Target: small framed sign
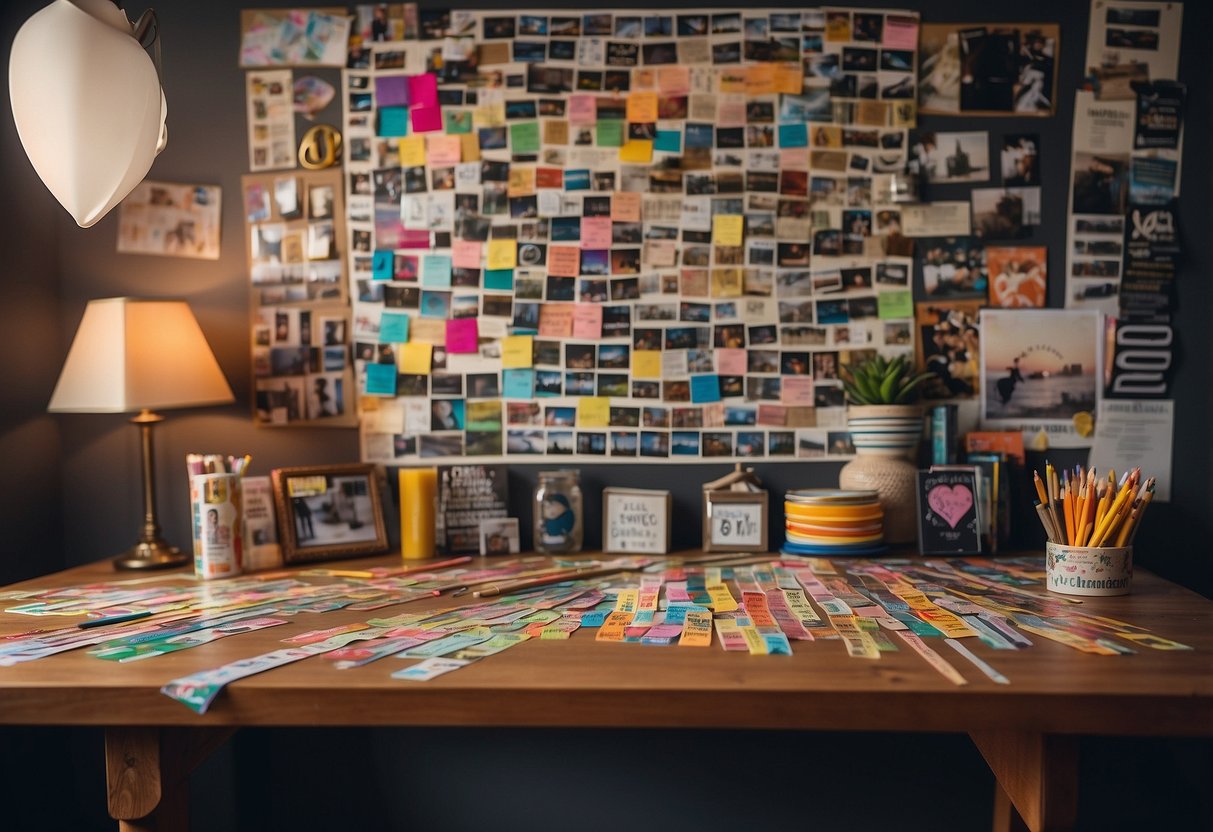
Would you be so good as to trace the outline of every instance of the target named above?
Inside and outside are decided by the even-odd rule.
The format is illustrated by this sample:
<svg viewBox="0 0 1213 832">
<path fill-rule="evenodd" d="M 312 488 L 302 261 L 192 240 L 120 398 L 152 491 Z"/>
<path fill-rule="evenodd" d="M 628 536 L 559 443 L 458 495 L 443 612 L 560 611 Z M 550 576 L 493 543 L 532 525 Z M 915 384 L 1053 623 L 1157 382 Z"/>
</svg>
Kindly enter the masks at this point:
<svg viewBox="0 0 1213 832">
<path fill-rule="evenodd" d="M 666 554 L 670 550 L 672 497 L 670 491 L 607 487 L 603 493 L 603 551 L 611 553 L 633 553 Z"/>
<path fill-rule="evenodd" d="M 703 550 L 707 552 L 768 552 L 768 520 L 769 500 L 768 491 L 713 491 L 705 490 L 703 514 Z"/>
</svg>

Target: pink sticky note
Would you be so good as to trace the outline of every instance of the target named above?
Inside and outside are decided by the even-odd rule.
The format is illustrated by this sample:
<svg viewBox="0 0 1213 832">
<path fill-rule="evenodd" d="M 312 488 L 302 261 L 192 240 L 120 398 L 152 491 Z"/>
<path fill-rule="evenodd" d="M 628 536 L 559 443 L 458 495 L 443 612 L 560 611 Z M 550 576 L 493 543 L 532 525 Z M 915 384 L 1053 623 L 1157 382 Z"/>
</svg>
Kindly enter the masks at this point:
<svg viewBox="0 0 1213 832">
<path fill-rule="evenodd" d="M 747 357 L 746 350 L 734 348 L 715 349 L 715 354 L 717 362 L 717 374 L 722 375 L 745 375 L 747 368 Z"/>
<path fill-rule="evenodd" d="M 449 319 L 446 323 L 446 348 L 449 353 L 476 353 L 479 347 L 478 342 L 478 323 L 476 318 Z"/>
<path fill-rule="evenodd" d="M 575 277 L 579 275 L 580 263 L 580 252 L 576 246 L 568 245 L 551 245 L 547 253 L 547 272 L 551 276 Z"/>
<path fill-rule="evenodd" d="M 419 107 L 426 108 L 438 106 L 437 77 L 432 73 L 424 73 L 419 75 L 408 76 L 408 86 L 409 102 L 412 107 Z"/>
<path fill-rule="evenodd" d="M 690 90 L 690 83 L 689 68 L 676 66 L 663 66 L 658 69 L 658 89 L 661 94 L 667 96 L 686 95 Z"/>
<path fill-rule="evenodd" d="M 612 245 L 612 222 L 610 216 L 597 216 L 595 217 L 583 217 L 580 224 L 580 248 L 585 249 L 610 249 Z"/>
<path fill-rule="evenodd" d="M 588 95 L 574 95 L 569 98 L 567 115 L 568 121 L 572 124 L 594 124 L 597 120 L 596 97 Z"/>
<path fill-rule="evenodd" d="M 909 16 L 893 15 L 888 15 L 885 20 L 882 45 L 886 48 L 899 49 L 916 49 L 918 38 L 918 18 Z"/>
<path fill-rule="evenodd" d="M 787 414 L 786 409 L 783 405 L 760 404 L 757 413 L 757 424 L 763 426 L 775 426 L 782 427 L 787 425 Z"/>
<path fill-rule="evenodd" d="M 414 106 L 409 109 L 413 133 L 437 132 L 443 129 L 442 113 L 440 107 L 422 107 Z"/>
<path fill-rule="evenodd" d="M 459 135 L 436 135 L 428 137 L 427 144 L 427 161 L 432 166 L 446 166 L 455 165 L 461 163 L 462 143 Z"/>
<path fill-rule="evenodd" d="M 594 304 L 576 304 L 574 308 L 573 325 L 573 338 L 592 340 L 600 339 L 602 333 L 603 311 L 602 306 Z"/>
<path fill-rule="evenodd" d="M 813 387 L 813 378 L 804 376 L 783 376 L 781 390 L 781 402 L 786 405 L 803 405 L 812 406 L 814 402 Z"/>
<path fill-rule="evenodd" d="M 452 266 L 457 268 L 479 269 L 481 264 L 481 243 L 477 241 L 455 240 L 452 244 Z"/>
</svg>

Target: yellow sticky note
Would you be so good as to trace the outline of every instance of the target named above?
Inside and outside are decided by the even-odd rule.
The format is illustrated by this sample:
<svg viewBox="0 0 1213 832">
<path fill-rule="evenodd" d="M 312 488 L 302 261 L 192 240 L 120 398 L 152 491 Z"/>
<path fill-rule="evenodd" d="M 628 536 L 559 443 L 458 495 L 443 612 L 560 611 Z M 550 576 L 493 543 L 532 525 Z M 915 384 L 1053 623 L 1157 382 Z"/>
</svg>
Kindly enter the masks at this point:
<svg viewBox="0 0 1213 832">
<path fill-rule="evenodd" d="M 424 166 L 426 162 L 426 144 L 424 134 L 400 138 L 398 143 L 401 166 L 406 167 Z"/>
<path fill-rule="evenodd" d="M 632 375 L 637 378 L 648 379 L 661 379 L 661 360 L 662 352 L 658 350 L 635 350 L 632 355 Z"/>
<path fill-rule="evenodd" d="M 487 268 L 491 270 L 506 269 L 512 269 L 516 266 L 517 247 L 516 240 L 500 239 L 489 241 L 487 255 Z"/>
<path fill-rule="evenodd" d="M 743 242 L 744 217 L 740 215 L 714 215 L 713 220 L 713 243 L 722 246 L 740 246 Z"/>
<path fill-rule="evenodd" d="M 775 92 L 799 95 L 803 92 L 804 78 L 804 69 L 799 63 L 785 63 L 776 65 L 773 70 Z"/>
<path fill-rule="evenodd" d="M 587 397 L 580 397 L 578 402 L 576 423 L 578 428 L 595 427 L 607 427 L 609 423 L 610 400 L 606 397 Z"/>
<path fill-rule="evenodd" d="M 461 146 L 461 157 L 464 162 L 471 162 L 480 161 L 481 157 L 479 139 L 478 133 L 468 133 L 459 135 Z"/>
<path fill-rule="evenodd" d="M 399 372 L 406 374 L 430 375 L 432 362 L 432 344 L 424 342 L 410 342 L 399 345 L 397 351 Z"/>
<path fill-rule="evenodd" d="M 745 91 L 748 95 L 757 96 L 773 94 L 776 90 L 774 65 L 770 64 L 756 64 L 748 68 Z"/>
<path fill-rule="evenodd" d="M 533 335 L 515 335 L 502 338 L 501 343 L 501 358 L 503 368 L 515 369 L 520 368 L 530 368 L 533 364 Z"/>
<path fill-rule="evenodd" d="M 627 121 L 634 123 L 650 123 L 658 120 L 658 95 L 654 92 L 633 92 L 628 96 L 626 110 Z"/>
<path fill-rule="evenodd" d="M 639 163 L 648 163 L 652 162 L 653 146 L 653 140 L 627 140 L 620 148 L 619 155 L 620 162 Z"/>
</svg>

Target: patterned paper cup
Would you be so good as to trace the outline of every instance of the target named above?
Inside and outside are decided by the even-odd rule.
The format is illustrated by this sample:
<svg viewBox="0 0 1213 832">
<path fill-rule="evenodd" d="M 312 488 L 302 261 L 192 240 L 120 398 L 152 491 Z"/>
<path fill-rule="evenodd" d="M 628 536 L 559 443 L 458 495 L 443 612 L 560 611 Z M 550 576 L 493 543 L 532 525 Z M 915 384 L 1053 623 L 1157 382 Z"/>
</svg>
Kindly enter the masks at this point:
<svg viewBox="0 0 1213 832">
<path fill-rule="evenodd" d="M 1070 546 L 1049 542 L 1046 548 L 1046 581 L 1048 590 L 1069 595 L 1100 596 L 1124 595 L 1129 593 L 1132 574 L 1132 547 L 1108 547 L 1098 548 Z"/>
</svg>

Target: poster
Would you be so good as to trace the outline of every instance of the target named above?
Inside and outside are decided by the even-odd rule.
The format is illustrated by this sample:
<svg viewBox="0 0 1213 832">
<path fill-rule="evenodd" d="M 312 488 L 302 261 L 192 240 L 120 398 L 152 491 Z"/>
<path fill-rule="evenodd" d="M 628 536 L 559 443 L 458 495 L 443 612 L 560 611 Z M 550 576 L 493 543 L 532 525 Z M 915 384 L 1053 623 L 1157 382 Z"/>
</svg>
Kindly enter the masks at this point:
<svg viewBox="0 0 1213 832">
<path fill-rule="evenodd" d="M 215 260 L 219 258 L 221 222 L 221 189 L 217 186 L 175 184 L 143 180 L 120 204 L 117 249 L 120 253 L 147 254 Z"/>
</svg>

